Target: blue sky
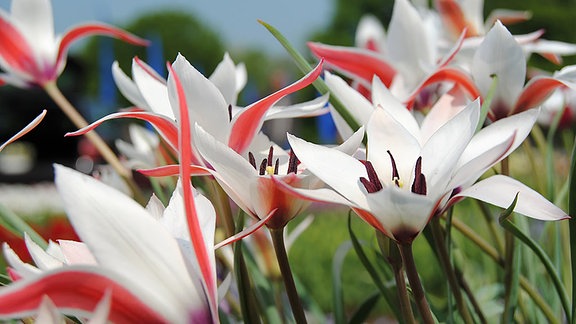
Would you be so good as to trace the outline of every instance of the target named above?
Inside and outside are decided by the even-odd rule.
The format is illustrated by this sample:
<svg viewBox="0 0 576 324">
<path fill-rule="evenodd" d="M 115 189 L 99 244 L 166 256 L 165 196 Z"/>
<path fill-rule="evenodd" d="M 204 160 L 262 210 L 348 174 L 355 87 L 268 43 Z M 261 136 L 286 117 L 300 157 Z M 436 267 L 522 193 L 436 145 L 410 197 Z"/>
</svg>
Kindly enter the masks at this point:
<svg viewBox="0 0 576 324">
<path fill-rule="evenodd" d="M 279 29 L 291 42 L 300 49 L 304 50 L 306 41 L 311 32 L 327 25 L 333 13 L 333 0 L 296 0 L 284 1 L 262 0 L 170 0 L 166 1 L 154 0 L 52 0 L 55 19 L 55 27 L 57 32 L 63 32 L 69 26 L 79 23 L 96 20 L 103 21 L 116 25 L 121 25 L 143 13 L 160 9 L 174 8 L 192 12 L 218 33 L 228 45 L 232 49 L 257 46 L 267 52 L 281 54 L 285 52 L 264 27 L 257 23 L 257 19 L 263 20 Z M 0 7 L 5 9 L 9 7 L 10 1 L 0 1 Z"/>
</svg>

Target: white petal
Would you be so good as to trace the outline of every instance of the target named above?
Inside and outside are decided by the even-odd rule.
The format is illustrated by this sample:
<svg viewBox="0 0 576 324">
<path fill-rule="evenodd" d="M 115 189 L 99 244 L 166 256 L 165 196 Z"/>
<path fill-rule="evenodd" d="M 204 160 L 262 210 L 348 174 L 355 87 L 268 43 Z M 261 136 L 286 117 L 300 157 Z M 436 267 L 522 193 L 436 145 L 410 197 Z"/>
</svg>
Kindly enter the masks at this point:
<svg viewBox="0 0 576 324">
<path fill-rule="evenodd" d="M 306 168 L 348 200 L 359 206 L 366 207 L 366 199 L 365 195 L 366 191 L 360 181 L 360 177 L 367 177 L 366 169 L 362 163 L 349 155 L 337 150 L 314 144 L 307 142 L 288 133 L 288 140 L 293 151 Z"/>
<path fill-rule="evenodd" d="M 85 243 L 68 240 L 59 240 L 58 242 L 61 248 L 63 254 L 68 265 L 96 265 L 97 263 L 93 256 L 88 247 Z"/>
<path fill-rule="evenodd" d="M 192 126 L 197 123 L 218 140 L 225 143 L 228 139 L 230 130 L 230 122 L 227 103 L 217 87 L 192 66 L 182 55 L 178 55 L 173 67 L 179 77 L 186 94 L 186 100 L 189 111 Z M 177 97 L 171 83 L 169 84 L 170 98 L 173 107 L 177 108 L 178 104 Z"/>
<path fill-rule="evenodd" d="M 36 267 L 27 263 L 24 263 L 20 258 L 14 251 L 7 243 L 3 243 L 2 247 L 3 249 L 3 255 L 4 259 L 10 267 L 14 269 L 20 276 L 24 278 L 28 278 L 33 277 L 40 274 L 42 271 Z"/>
<path fill-rule="evenodd" d="M 392 162 L 388 150 L 394 159 L 401 180 L 406 182 L 410 179 L 413 167 L 420 153 L 421 148 L 418 141 L 407 128 L 390 113 L 381 107 L 377 107 L 371 117 L 366 127 L 368 141 L 367 154 L 367 158 L 373 165 L 380 178 L 391 185 L 393 173 Z"/>
<path fill-rule="evenodd" d="M 410 132 L 414 138 L 419 138 L 420 128 L 411 111 L 408 110 L 385 86 L 377 76 L 374 76 L 372 86 L 372 102 L 375 107 L 380 106 L 392 116 Z"/>
<path fill-rule="evenodd" d="M 35 319 L 36 323 L 54 324 L 58 324 L 64 322 L 64 318 L 60 313 L 57 308 L 48 296 L 44 294 L 42 301 L 38 310 L 38 313 Z"/>
<path fill-rule="evenodd" d="M 169 100 L 167 88 L 165 80 L 161 78 L 156 74 L 154 73 L 152 68 L 142 61 L 138 61 L 134 60 L 132 66 L 132 73 L 134 81 L 143 97 L 151 110 L 154 112 L 167 117 L 174 121 L 175 116 L 173 109 Z"/>
<path fill-rule="evenodd" d="M 47 253 L 37 244 L 31 240 L 29 236 L 25 233 L 24 237 L 25 243 L 30 254 L 35 263 L 38 268 L 44 271 L 49 270 L 60 267 L 63 265 L 61 261 L 55 258 Z"/>
<path fill-rule="evenodd" d="M 252 197 L 247 189 L 247 185 L 258 173 L 248 161 L 230 148 L 224 144 L 218 141 L 201 127 L 197 124 L 194 134 L 195 142 L 200 153 L 216 172 L 217 179 L 226 191 L 237 204 L 247 212 L 254 211 L 251 203 Z"/>
<path fill-rule="evenodd" d="M 449 94 L 444 94 L 434 105 L 424 119 L 421 126 L 420 141 L 424 143 L 442 126 L 465 108 L 466 104 L 456 103 L 457 99 Z"/>
<path fill-rule="evenodd" d="M 384 28 L 379 20 L 375 16 L 368 14 L 362 16 L 359 22 L 356 30 L 355 39 L 355 43 L 356 47 L 367 48 L 368 42 L 373 42 L 377 46 L 377 50 L 382 53 L 382 51 L 385 45 L 386 35 Z"/>
<path fill-rule="evenodd" d="M 125 278 L 125 285 L 144 301 L 173 320 L 187 321 L 188 312 L 203 293 L 196 291 L 190 278 L 176 240 L 149 215 L 144 208 L 122 193 L 92 178 L 62 166 L 55 165 L 55 181 L 64 203 L 69 219 L 80 237 L 90 248 L 101 267 L 111 270 Z"/>
<path fill-rule="evenodd" d="M 335 147 L 335 149 L 352 156 L 356 154 L 360 147 L 361 147 L 364 136 L 364 126 L 362 126 L 344 142 L 338 146 Z"/>
<path fill-rule="evenodd" d="M 552 220 L 560 220 L 570 218 L 567 214 L 559 208 L 550 202 L 540 194 L 522 183 L 509 177 L 501 175 L 495 175 L 477 183 L 473 186 L 459 193 L 456 197 L 462 197 L 460 196 L 475 198 L 503 208 L 508 208 L 512 203 L 518 193 L 518 199 L 514 211 L 529 217 L 536 219 L 549 221 Z"/>
<path fill-rule="evenodd" d="M 474 55 L 472 67 L 472 73 L 477 84 L 482 94 L 486 95 L 492 83 L 492 75 L 497 75 L 497 89 L 493 97 L 492 106 L 497 105 L 505 105 L 504 109 L 511 109 L 523 88 L 526 75 L 526 60 L 521 47 L 512 36 L 508 30 L 498 21 L 488 33 Z"/>
<path fill-rule="evenodd" d="M 270 108 L 266 114 L 265 119 L 266 120 L 289 118 L 306 117 L 316 116 L 321 115 L 328 112 L 327 102 L 328 103 L 329 94 L 325 94 L 312 100 L 297 104 L 286 106 L 279 106 L 275 105 Z"/>
<path fill-rule="evenodd" d="M 223 60 L 220 62 L 212 74 L 208 79 L 219 89 L 227 104 L 232 105 L 236 105 L 237 96 L 236 77 L 236 67 L 234 63 L 230 57 L 228 53 L 225 53 Z"/>
<path fill-rule="evenodd" d="M 148 104 L 140 92 L 137 86 L 132 79 L 125 74 L 119 66 L 119 62 L 114 61 L 112 68 L 112 75 L 117 87 L 121 94 L 133 104 L 138 107 L 144 109 L 152 111 Z"/>
<path fill-rule="evenodd" d="M 476 129 L 478 123 L 480 111 L 479 101 L 475 100 L 464 109 L 436 131 L 425 144 L 421 151 L 422 161 L 422 172 L 426 178 L 429 195 L 439 195 L 444 194 L 444 190 L 457 163 L 462 153 L 466 148 Z"/>
<path fill-rule="evenodd" d="M 54 31 L 54 27 L 51 2 L 50 0 L 20 0 L 16 1 L 12 1 L 11 12 L 11 17 L 17 25 L 19 30 L 24 34 L 29 44 L 33 49 L 39 63 L 44 64 L 52 65 L 56 62 L 57 49 Z"/>
<path fill-rule="evenodd" d="M 343 79 L 328 72 L 325 72 L 325 80 L 326 84 L 329 88 L 332 95 L 339 99 L 347 110 L 360 125 L 364 125 L 368 120 L 373 110 L 373 105 L 357 91 L 349 86 Z"/>
</svg>

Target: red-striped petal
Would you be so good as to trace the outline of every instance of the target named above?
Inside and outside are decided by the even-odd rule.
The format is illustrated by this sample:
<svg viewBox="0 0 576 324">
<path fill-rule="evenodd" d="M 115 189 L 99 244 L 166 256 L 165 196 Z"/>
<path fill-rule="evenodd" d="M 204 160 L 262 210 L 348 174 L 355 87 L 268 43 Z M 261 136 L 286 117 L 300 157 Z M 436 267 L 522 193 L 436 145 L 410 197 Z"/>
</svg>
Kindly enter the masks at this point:
<svg viewBox="0 0 576 324">
<path fill-rule="evenodd" d="M 392 82 L 396 72 L 393 66 L 384 60 L 376 54 L 369 50 L 363 50 L 350 47 L 333 46 L 317 43 L 309 42 L 308 46 L 314 55 L 319 58 L 323 58 L 327 64 L 335 67 L 340 70 L 358 77 L 364 80 L 370 85 L 375 74 L 388 88 Z"/>
<path fill-rule="evenodd" d="M 168 165 L 150 169 L 142 169 L 136 170 L 145 176 L 156 177 L 177 176 L 180 172 L 180 165 Z M 195 176 L 212 175 L 209 169 L 200 166 L 194 165 L 190 165 L 190 175 Z"/>
<path fill-rule="evenodd" d="M 203 283 L 206 288 L 213 320 L 217 321 L 218 317 L 217 304 L 217 291 L 215 273 L 215 269 L 211 269 L 211 263 L 207 248 L 196 211 L 192 185 L 190 181 L 193 156 L 191 130 L 189 111 L 187 105 L 185 92 L 178 76 L 171 65 L 167 64 L 169 72 L 168 82 L 170 86 L 174 86 L 176 91 L 179 105 L 180 121 L 180 129 L 178 139 L 180 146 L 179 154 L 180 166 L 180 176 L 182 180 L 183 195 L 185 206 L 186 218 L 193 247 L 198 260 L 198 264 L 203 278 Z"/>
<path fill-rule="evenodd" d="M 520 95 L 511 113 L 514 114 L 537 106 L 547 99 L 550 94 L 556 89 L 565 85 L 562 81 L 549 77 L 538 77 L 530 80 L 527 84 Z"/>
<path fill-rule="evenodd" d="M 147 121 L 154 127 L 173 149 L 178 150 L 178 130 L 176 124 L 171 120 L 164 116 L 148 112 L 136 111 L 127 111 L 125 112 L 121 112 L 110 114 L 79 130 L 65 134 L 65 136 L 77 136 L 85 134 L 92 130 L 93 130 L 104 122 L 110 120 L 124 118 L 132 118 Z"/>
<path fill-rule="evenodd" d="M 80 25 L 73 28 L 65 33 L 60 43 L 58 53 L 56 66 L 60 66 L 65 59 L 65 57 L 69 48 L 73 42 L 81 38 L 94 35 L 100 35 L 113 37 L 132 44 L 142 46 L 148 46 L 149 41 L 136 36 L 121 29 L 104 24 L 86 24 L 84 25 Z"/>
<path fill-rule="evenodd" d="M 4 16 L 0 14 L 0 45 L 0 55 L 9 66 L 9 68 L 24 74 L 27 74 L 35 78 L 41 76 L 37 63 L 33 55 L 33 51 L 24 37 Z"/>
<path fill-rule="evenodd" d="M 259 131 L 263 123 L 265 115 L 269 108 L 282 98 L 287 95 L 299 90 L 309 85 L 316 80 L 322 71 L 323 61 L 322 59 L 315 68 L 302 78 L 294 83 L 258 101 L 243 109 L 240 113 L 236 115 L 232 121 L 232 127 L 228 144 L 232 149 L 241 154 L 248 148 L 254 137 Z"/>
<path fill-rule="evenodd" d="M 475 99 L 481 97 L 480 92 L 471 78 L 467 74 L 460 70 L 454 68 L 446 67 L 438 70 L 431 75 L 420 84 L 417 88 L 409 97 L 405 104 L 406 104 L 407 108 L 411 109 L 415 99 L 422 90 L 426 87 L 436 83 L 450 81 L 454 82 L 455 84 L 459 86 L 469 95 L 471 99 Z"/>
<path fill-rule="evenodd" d="M 465 36 L 466 38 L 476 36 L 478 36 L 478 31 L 474 27 L 467 19 L 460 6 L 456 1 L 452 0 L 435 0 L 436 7 L 444 23 L 452 33 L 454 37 L 456 37 L 465 30 L 466 31 Z"/>
<path fill-rule="evenodd" d="M 0 292 L 0 317 L 7 318 L 33 315 L 40 306 L 43 296 L 48 296 L 58 308 L 65 312 L 73 315 L 88 314 L 92 312 L 98 304 L 102 297 L 107 291 L 111 291 L 112 297 L 109 320 L 116 323 L 134 323 L 155 322 L 162 323 L 167 321 L 120 284 L 108 277 L 85 268 L 77 268 L 67 267 L 38 277 L 31 280 L 21 280 L 5 287 Z"/>
</svg>

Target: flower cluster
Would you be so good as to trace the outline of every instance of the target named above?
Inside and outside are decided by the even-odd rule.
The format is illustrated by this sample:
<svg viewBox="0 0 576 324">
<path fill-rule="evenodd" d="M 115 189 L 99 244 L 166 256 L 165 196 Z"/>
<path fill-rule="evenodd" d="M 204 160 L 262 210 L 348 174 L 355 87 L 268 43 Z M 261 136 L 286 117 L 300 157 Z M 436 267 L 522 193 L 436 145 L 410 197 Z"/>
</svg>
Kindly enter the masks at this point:
<svg viewBox="0 0 576 324">
<path fill-rule="evenodd" d="M 114 27 L 95 23 L 76 27 L 61 36 L 54 34 L 50 0 L 13 0 L 10 14 L 0 10 L 0 81 L 23 89 L 35 86 L 45 90 L 78 127 L 65 136 L 87 136 L 121 179 L 127 194 L 96 178 L 61 165 L 55 165 L 55 182 L 68 218 L 81 241 L 62 240 L 45 242 L 18 221 L 7 227 L 21 234 L 35 265 L 27 263 L 6 243 L 2 244 L 9 283 L 0 288 L 0 318 L 60 322 L 67 316 L 88 322 L 202 323 L 294 320 L 302 324 L 312 317 L 310 305 L 304 305 L 287 255 L 285 231 L 312 203 L 324 212 L 344 206 L 375 230 L 384 275 L 378 273 L 365 255 L 362 260 L 392 311 L 399 321 L 432 323 L 437 319 L 487 322 L 484 306 L 478 304 L 476 292 L 470 290 L 463 267 L 450 256 L 458 248 L 451 240 L 452 226 L 503 267 L 501 317 L 503 321 L 574 320 L 563 282 L 546 253 L 525 231 L 525 218 L 513 219 L 512 212 L 540 221 L 557 221 L 571 218 L 561 207 L 567 191 L 573 199 L 575 187 L 567 182 L 557 198 L 553 187 L 546 197 L 513 177 L 513 152 L 521 149 L 531 156 L 533 171 L 538 172 L 529 136 L 540 131 L 539 121 L 553 129 L 542 153 L 551 156 L 555 128 L 561 120 L 569 121 L 570 108 L 554 109 L 572 103 L 576 86 L 575 68 L 568 66 L 552 74 L 527 78 L 528 55 L 536 53 L 558 64 L 562 55 L 576 55 L 576 45 L 542 39 L 542 32 L 514 36 L 504 24 L 529 18 L 525 12 L 499 11 L 484 21 L 478 1 L 437 0 L 432 8 L 402 0 L 395 0 L 391 21 L 386 30 L 376 17 L 367 15 L 358 24 L 354 48 L 309 42 L 309 50 L 319 60 L 298 80 L 242 108 L 237 100 L 248 79 L 245 65 L 235 63 L 228 52 L 208 78 L 180 54 L 167 65 L 168 77 L 159 76 L 144 60 L 134 57 L 130 76 L 115 62 L 111 68 L 118 90 L 133 105 L 88 124 L 58 90 L 56 82 L 64 68 L 69 44 L 82 37 L 95 34 L 112 36 L 135 45 L 146 45 L 147 41 Z M 329 113 L 343 142 L 321 145 L 287 133 L 288 149 L 271 140 L 261 129 L 267 120 L 320 116 Z M 431 307 L 420 277 L 427 268 L 417 269 L 412 248 L 424 232 L 449 285 L 448 302 Z M 558 310 L 542 301 L 520 272 L 519 242 L 525 243 L 539 257 L 559 296 Z M 112 119 L 137 120 L 153 127 L 154 133 L 135 124 L 129 127 L 130 141 L 117 140 L 120 159 L 93 131 Z M 453 208 L 466 198 L 478 200 L 495 244 L 487 243 L 475 223 L 468 226 L 459 220 Z M 279 105 L 280 100 L 313 84 L 324 94 L 312 100 L 285 106 Z M 284 283 L 272 301 L 263 297 L 261 275 Z M 518 296 L 532 299 L 542 315 L 517 309 Z M 0 150 L 39 125 L 46 111 L 1 146 Z M 357 317 L 366 320 L 377 299 L 370 298 Z M 151 186 L 144 188 L 132 178 L 133 170 L 146 176 Z M 501 230 L 497 230 L 491 208 L 483 203 L 499 207 Z M 392 289 L 383 286 L 378 276 L 393 280 Z M 356 252 L 363 255 L 358 239 L 351 235 Z M 347 315 L 334 309 L 339 322 Z"/>
</svg>

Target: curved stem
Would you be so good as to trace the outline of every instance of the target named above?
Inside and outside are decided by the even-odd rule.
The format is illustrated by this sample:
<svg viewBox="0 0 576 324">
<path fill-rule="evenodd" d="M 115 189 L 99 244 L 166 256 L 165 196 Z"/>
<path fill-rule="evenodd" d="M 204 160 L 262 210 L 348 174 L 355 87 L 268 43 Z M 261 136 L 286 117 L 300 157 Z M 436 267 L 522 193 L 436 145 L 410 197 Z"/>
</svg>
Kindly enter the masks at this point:
<svg viewBox="0 0 576 324">
<path fill-rule="evenodd" d="M 117 156 L 99 135 L 95 131 L 91 131 L 86 134 L 86 136 L 96 148 L 102 156 L 123 179 L 133 192 L 135 199 L 141 202 L 145 202 L 139 188 L 133 180 L 131 171 L 122 165 Z M 88 123 L 76 109 L 67 99 L 62 93 L 55 82 L 46 83 L 43 87 L 45 91 L 76 127 L 81 128 L 88 126 Z"/>
<path fill-rule="evenodd" d="M 404 323 L 411 324 L 416 323 L 411 305 L 406 283 L 403 268 L 402 259 L 400 253 L 400 247 L 390 239 L 382 234 L 380 231 L 376 231 L 377 240 L 381 251 L 392 268 L 395 280 L 400 309 Z"/>
<path fill-rule="evenodd" d="M 285 247 L 283 234 L 284 230 L 284 227 L 277 229 L 270 229 L 273 244 L 285 287 L 286 291 L 296 323 L 307 323 L 304 311 L 296 288 Z"/>
<path fill-rule="evenodd" d="M 412 250 L 412 242 L 407 244 L 399 244 L 400 253 L 406 270 L 406 274 L 412 290 L 415 301 L 421 315 L 423 322 L 429 324 L 434 324 L 435 322 L 423 289 L 416 267 Z"/>
<path fill-rule="evenodd" d="M 448 280 L 449 285 L 456 300 L 457 307 L 465 323 L 473 323 L 473 320 L 466 304 L 461 293 L 457 278 L 454 269 L 451 264 L 446 245 L 444 243 L 444 236 L 440 227 L 439 218 L 435 217 L 431 222 L 432 235 L 438 252 L 439 260 Z"/>
</svg>

